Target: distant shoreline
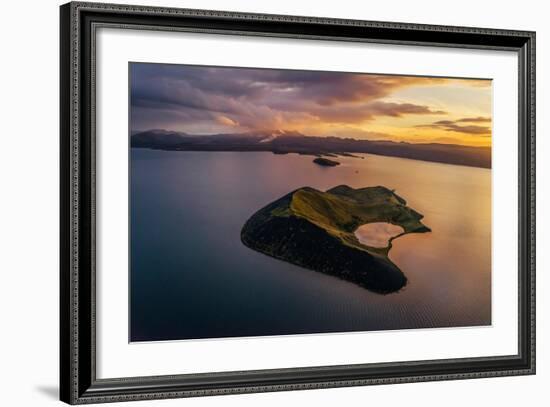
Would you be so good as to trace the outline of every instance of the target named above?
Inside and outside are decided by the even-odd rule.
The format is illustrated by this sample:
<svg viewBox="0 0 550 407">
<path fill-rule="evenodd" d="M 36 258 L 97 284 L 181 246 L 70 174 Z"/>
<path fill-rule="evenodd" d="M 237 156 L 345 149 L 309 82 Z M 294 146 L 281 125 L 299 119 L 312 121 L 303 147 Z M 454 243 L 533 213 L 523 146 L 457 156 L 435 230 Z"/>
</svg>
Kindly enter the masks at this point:
<svg viewBox="0 0 550 407">
<path fill-rule="evenodd" d="M 293 153 L 318 157 L 353 156 L 353 154 L 369 154 L 464 166 L 491 169 L 491 148 L 440 144 L 436 143 L 420 144 L 386 141 L 377 141 L 346 139 L 334 137 L 318 137 L 299 135 L 280 135 L 270 138 L 264 134 L 229 134 L 202 136 L 193 136 L 182 133 L 159 131 L 154 130 L 135 134 L 131 137 L 131 147 L 170 151 L 241 152 L 270 152 L 274 154 L 286 154 Z"/>
<path fill-rule="evenodd" d="M 149 147 L 143 147 L 131 146 L 132 149 L 143 149 L 160 151 L 183 152 L 221 152 L 219 153 L 228 152 L 235 152 L 252 153 L 256 152 L 269 153 L 276 155 L 282 155 L 293 154 L 305 156 L 313 156 L 317 157 L 326 156 L 335 156 L 348 157 L 361 158 L 363 157 L 354 156 L 349 153 L 337 154 L 339 153 L 329 153 L 328 155 L 323 153 L 284 152 L 280 152 L 267 150 L 229 150 L 185 149 L 173 149 Z M 369 154 L 384 157 L 397 158 L 416 161 L 429 162 L 433 163 L 465 167 L 485 169 L 491 170 L 490 166 L 487 167 L 481 166 L 453 163 L 442 161 L 430 160 L 415 158 L 397 156 L 393 155 L 370 152 L 360 153 L 362 152 L 354 152 L 354 154 Z"/>
</svg>

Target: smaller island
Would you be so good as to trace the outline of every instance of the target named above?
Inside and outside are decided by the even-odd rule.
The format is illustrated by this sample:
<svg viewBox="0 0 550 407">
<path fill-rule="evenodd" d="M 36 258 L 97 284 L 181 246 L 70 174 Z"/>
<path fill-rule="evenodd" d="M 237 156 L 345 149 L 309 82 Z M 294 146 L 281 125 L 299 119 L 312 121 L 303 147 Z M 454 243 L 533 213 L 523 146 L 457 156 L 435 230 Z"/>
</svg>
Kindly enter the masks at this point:
<svg viewBox="0 0 550 407">
<path fill-rule="evenodd" d="M 340 163 L 336 161 L 321 157 L 320 157 L 313 159 L 313 162 L 321 166 L 333 167 L 336 166 L 340 165 Z"/>
<path fill-rule="evenodd" d="M 343 157 L 347 157 L 356 158 L 364 159 L 364 157 L 345 152 L 338 152 L 337 154 Z"/>
</svg>

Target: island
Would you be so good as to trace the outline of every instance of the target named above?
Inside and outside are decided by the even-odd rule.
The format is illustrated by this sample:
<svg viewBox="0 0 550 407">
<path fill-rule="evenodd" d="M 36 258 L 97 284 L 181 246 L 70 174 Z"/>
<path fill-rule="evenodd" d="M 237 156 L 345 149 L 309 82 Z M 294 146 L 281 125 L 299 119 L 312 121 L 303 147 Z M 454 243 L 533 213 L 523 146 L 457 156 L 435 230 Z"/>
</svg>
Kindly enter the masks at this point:
<svg viewBox="0 0 550 407">
<path fill-rule="evenodd" d="M 387 257 L 392 245 L 392 240 L 407 233 L 423 233 L 431 230 L 421 222 L 423 215 L 408 207 L 405 200 L 386 187 L 379 186 L 354 189 L 344 184 L 323 192 L 310 187 L 300 188 L 280 198 L 261 209 L 250 217 L 241 230 L 241 241 L 249 248 L 278 259 L 309 269 L 341 278 L 375 292 L 387 294 L 399 290 L 407 284 L 407 276 Z M 354 233 L 360 226 L 376 222 L 385 222 L 402 227 L 403 232 L 399 235 L 391 238 L 385 247 L 371 247 L 361 243 Z"/>
<path fill-rule="evenodd" d="M 336 161 L 321 157 L 320 157 L 313 159 L 313 162 L 321 166 L 333 167 L 336 166 L 340 165 L 340 163 Z"/>
</svg>

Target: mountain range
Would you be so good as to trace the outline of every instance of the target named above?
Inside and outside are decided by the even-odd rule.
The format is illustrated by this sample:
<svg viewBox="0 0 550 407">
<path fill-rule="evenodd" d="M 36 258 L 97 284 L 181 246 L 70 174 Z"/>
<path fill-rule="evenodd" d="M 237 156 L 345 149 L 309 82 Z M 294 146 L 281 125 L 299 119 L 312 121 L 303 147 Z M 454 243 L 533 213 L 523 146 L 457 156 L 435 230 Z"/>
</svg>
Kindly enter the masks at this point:
<svg viewBox="0 0 550 407">
<path fill-rule="evenodd" d="M 295 153 L 319 156 L 349 155 L 355 153 L 364 153 L 467 166 L 486 168 L 491 168 L 491 148 L 437 143 L 413 143 L 378 140 L 363 140 L 330 136 L 326 137 L 310 136 L 294 131 L 276 130 L 204 135 L 193 135 L 181 132 L 162 130 L 148 130 L 141 132 L 137 132 L 131 135 L 131 147 L 176 151 L 264 151 L 279 154 Z"/>
</svg>

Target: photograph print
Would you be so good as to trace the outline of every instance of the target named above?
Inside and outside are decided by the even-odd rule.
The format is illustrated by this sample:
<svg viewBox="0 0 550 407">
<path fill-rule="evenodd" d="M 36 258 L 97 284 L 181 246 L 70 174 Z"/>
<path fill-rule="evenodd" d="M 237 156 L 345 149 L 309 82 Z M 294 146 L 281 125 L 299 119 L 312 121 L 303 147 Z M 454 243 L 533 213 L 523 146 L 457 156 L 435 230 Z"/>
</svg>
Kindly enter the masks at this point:
<svg viewBox="0 0 550 407">
<path fill-rule="evenodd" d="M 129 67 L 129 108 L 130 312 L 129 341 L 134 342 L 461 327 L 491 325 L 491 210 L 492 80 L 483 78 L 461 78 L 297 70 L 130 62 Z"/>
</svg>

